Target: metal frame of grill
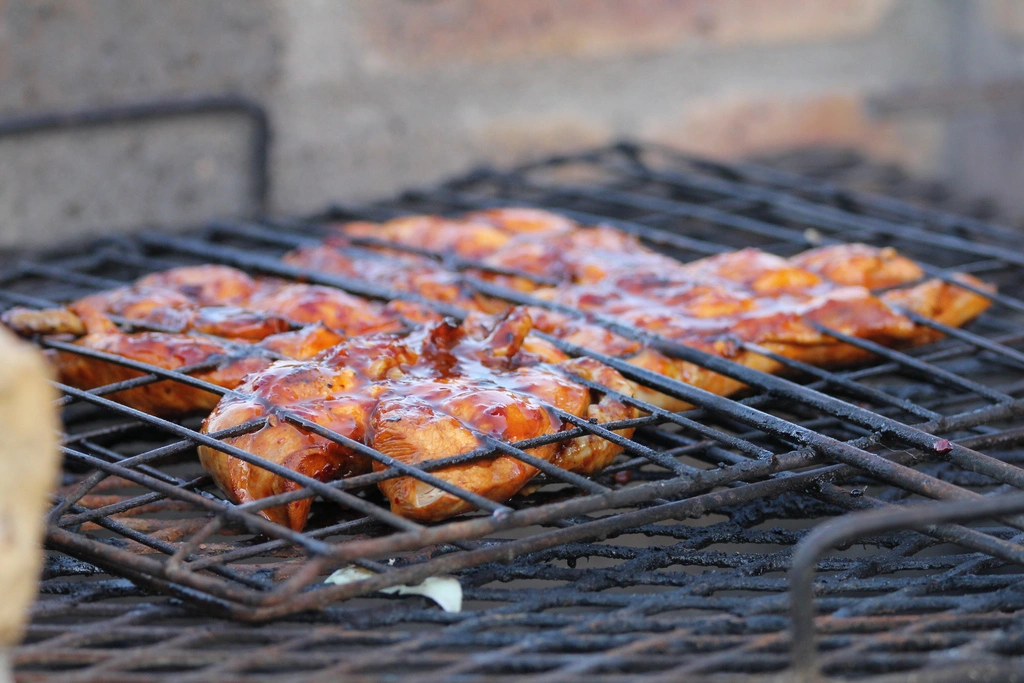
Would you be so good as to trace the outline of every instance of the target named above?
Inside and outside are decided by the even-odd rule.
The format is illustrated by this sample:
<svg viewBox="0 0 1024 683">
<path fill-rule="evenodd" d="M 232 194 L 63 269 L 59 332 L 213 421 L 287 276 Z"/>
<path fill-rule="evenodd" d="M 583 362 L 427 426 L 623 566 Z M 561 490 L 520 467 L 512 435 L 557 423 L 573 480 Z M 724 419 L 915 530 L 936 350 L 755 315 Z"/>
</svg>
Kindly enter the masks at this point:
<svg viewBox="0 0 1024 683">
<path fill-rule="evenodd" d="M 948 336 L 930 347 L 900 352 L 824 330 L 879 357 L 871 366 L 831 371 L 780 358 L 792 373 L 784 377 L 767 375 L 598 316 L 589 319 L 663 352 L 742 381 L 751 389 L 742 399 L 720 397 L 551 337 L 569 355 L 590 355 L 632 379 L 697 406 L 676 414 L 626 398 L 650 414 L 621 423 L 594 424 L 562 414 L 572 429 L 529 442 L 503 443 L 420 467 L 403 464 L 292 414 L 283 418 L 365 454 L 388 469 L 342 481 L 321 484 L 217 441 L 263 424 L 258 420 L 224 434 L 200 435 L 196 419 L 165 421 L 106 399 L 114 391 L 165 379 L 228 394 L 189 375 L 200 367 L 170 371 L 48 339 L 40 345 L 120 364 L 144 373 L 134 380 L 87 391 L 64 386 L 66 483 L 49 516 L 48 547 L 63 554 L 51 561 L 38 616 L 102 621 L 134 646 L 127 658 L 91 645 L 97 634 L 39 623 L 17 659 L 26 672 L 60 663 L 96 675 L 195 670 L 199 676 L 313 670 L 328 677 L 422 665 L 434 677 L 538 673 L 548 676 L 641 674 L 666 681 L 685 674 L 780 671 L 790 663 L 786 596 L 791 552 L 819 519 L 873 509 L 896 520 L 880 537 L 855 514 L 840 517 L 834 542 L 845 550 L 816 561 L 828 545 L 804 552 L 793 573 L 806 588 L 811 567 L 830 573 L 792 601 L 799 624 L 817 609 L 822 655 L 815 658 L 810 629 L 798 629 L 795 650 L 802 670 L 865 675 L 931 667 L 935 652 L 958 652 L 941 673 L 952 677 L 960 665 L 999 671 L 1018 665 L 1024 648 L 1024 580 L 1010 568 L 1024 563 L 1024 502 L 1006 493 L 1023 488 L 1024 302 L 1015 296 L 1024 259 L 1013 230 L 873 197 L 757 166 L 708 162 L 658 147 L 624 144 L 498 172 L 484 169 L 437 188 L 362 207 L 334 207 L 314 219 L 216 223 L 184 235 L 150 232 L 102 241 L 87 255 L 22 263 L 0 279 L 0 303 L 42 307 L 132 280 L 143 273 L 196 262 L 225 263 L 251 272 L 317 283 L 376 299 L 422 299 L 353 279 L 287 266 L 276 259 L 284 250 L 318 241 L 327 222 L 518 205 L 546 207 L 586 223 L 609 223 L 684 261 L 749 245 L 786 255 L 820 244 L 856 241 L 891 245 L 928 266 L 932 278 L 968 271 L 1001 285 L 992 309 L 966 331 L 918 319 Z M 431 477 L 434 468 L 509 453 L 542 469 L 538 492 L 504 504 L 488 501 Z M 303 489 L 245 505 L 225 503 L 194 461 L 195 446 L 206 443 L 300 483 Z M 416 476 L 477 505 L 478 512 L 429 527 L 394 516 L 369 485 L 394 476 Z M 373 597 L 390 608 L 374 615 L 342 601 L 448 572 L 460 575 L 469 599 L 505 605 L 453 615 Z M 626 453 L 605 472 L 589 480 L 527 455 L 524 448 L 589 433 L 617 441 Z M 302 497 L 319 497 L 314 522 L 301 534 L 267 522 L 255 511 Z M 208 633 L 232 634 L 280 656 L 272 667 L 248 652 L 207 657 L 202 648 L 172 661 Z M 514 303 L 555 306 L 466 275 L 463 286 Z M 376 573 L 372 579 L 342 586 L 323 585 L 327 573 L 350 562 Z M 300 647 L 302 624 L 354 623 L 345 633 L 327 628 Z M 894 512 L 923 500 L 951 501 L 909 520 Z M 381 627 L 415 623 L 444 627 L 392 638 Z M 374 651 L 333 658 L 317 647 L 337 642 Z M 130 610 L 109 600 L 155 594 L 173 596 Z M 198 607 L 208 620 L 175 628 L 160 626 L 161 619 L 189 619 Z M 482 264 L 427 254 L 460 273 Z M 850 546 L 869 537 L 877 552 L 859 558 Z M 277 620 L 255 631 L 230 622 Z M 633 440 L 613 434 L 612 429 L 637 426 Z M 523 581 L 555 583 L 543 589 L 517 586 Z M 579 567 L 595 556 L 611 567 Z M 981 518 L 995 522 L 987 526 L 960 524 Z M 950 543 L 970 552 L 938 551 Z M 432 303 L 455 318 L 463 312 Z M 66 656 L 55 649 L 79 642 Z"/>
</svg>

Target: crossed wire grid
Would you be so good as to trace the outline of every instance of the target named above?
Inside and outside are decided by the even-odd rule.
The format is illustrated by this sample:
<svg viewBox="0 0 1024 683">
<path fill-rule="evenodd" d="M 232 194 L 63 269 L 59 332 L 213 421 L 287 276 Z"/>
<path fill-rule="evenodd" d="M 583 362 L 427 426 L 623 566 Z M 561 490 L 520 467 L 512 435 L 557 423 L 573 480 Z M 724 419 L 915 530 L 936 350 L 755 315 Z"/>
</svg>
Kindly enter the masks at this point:
<svg viewBox="0 0 1024 683">
<path fill-rule="evenodd" d="M 222 262 L 256 273 L 317 282 L 383 300 L 397 296 L 365 282 L 283 266 L 277 259 L 287 249 L 320 240 L 326 222 L 420 213 L 453 214 L 491 206 L 534 205 L 634 232 L 660 251 L 688 260 L 749 245 L 787 256 L 817 244 L 858 241 L 891 246 L 930 265 L 930 277 L 968 271 L 1000 286 L 993 308 L 967 330 L 948 330 L 943 342 L 901 352 L 846 338 L 879 356 L 878 363 L 832 372 L 788 361 L 788 378 L 767 376 L 643 334 L 637 336 L 667 352 L 744 381 L 752 389 L 737 401 L 710 395 L 596 354 L 628 376 L 698 406 L 678 414 L 658 410 L 624 423 L 594 425 L 580 420 L 551 440 L 636 426 L 618 462 L 590 480 L 545 464 L 537 493 L 502 504 L 475 499 L 480 511 L 430 528 L 392 516 L 370 483 L 401 474 L 438 481 L 360 446 L 386 470 L 331 484 L 299 480 L 305 489 L 241 507 L 223 501 L 196 462 L 195 445 L 229 435 L 198 435 L 199 417 L 162 421 L 104 398 L 125 384 L 86 391 L 64 387 L 66 479 L 51 514 L 48 544 L 55 550 L 27 644 L 16 655 L 24 675 L 65 667 L 84 679 L 172 675 L 280 677 L 299 670 L 328 677 L 417 672 L 441 679 L 531 673 L 556 679 L 576 672 L 602 677 L 642 674 L 651 678 L 779 671 L 788 664 L 785 574 L 792 548 L 813 524 L 845 512 L 930 498 L 961 499 L 1024 488 L 1024 471 L 1019 466 L 1024 384 L 1019 267 L 1024 263 L 1012 230 L 871 197 L 769 169 L 693 159 L 659 148 L 623 145 L 501 172 L 482 170 L 440 187 L 369 206 L 333 208 L 315 219 L 213 224 L 185 236 L 150 233 L 106 241 L 88 254 L 24 263 L 0 282 L 3 304 L 47 306 L 132 280 L 144 273 L 188 263 Z M 964 665 L 1010 667 L 1021 653 L 1021 519 L 1007 518 L 982 526 L 951 525 L 863 540 L 822 560 L 819 587 L 824 671 L 851 676 Z M 469 602 L 461 615 L 445 614 L 421 602 L 380 597 L 371 591 L 440 573 L 457 573 Z M 320 498 L 306 532 L 292 532 L 258 517 L 256 508 L 303 496 Z M 326 573 L 350 562 L 377 573 L 370 582 L 324 587 Z M 110 358 L 145 373 L 128 385 L 163 380 L 203 385 L 185 373 Z M 509 453 L 523 458 L 532 441 L 490 446 L 437 465 Z M 517 303 L 547 305 L 466 277 L 466 286 Z M 54 350 L 99 355 L 52 339 L 41 343 Z M 463 272 L 481 264 L 439 257 L 439 263 Z M 233 621 L 272 619 L 255 628 Z"/>
</svg>

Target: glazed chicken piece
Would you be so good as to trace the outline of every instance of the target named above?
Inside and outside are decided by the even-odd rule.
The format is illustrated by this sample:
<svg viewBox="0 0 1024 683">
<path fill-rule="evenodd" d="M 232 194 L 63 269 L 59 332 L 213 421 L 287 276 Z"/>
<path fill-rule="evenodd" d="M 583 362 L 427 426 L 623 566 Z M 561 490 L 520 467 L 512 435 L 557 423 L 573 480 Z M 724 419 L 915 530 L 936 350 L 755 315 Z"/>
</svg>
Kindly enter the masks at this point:
<svg viewBox="0 0 1024 683">
<path fill-rule="evenodd" d="M 119 331 L 90 333 L 75 341 L 75 345 L 171 370 L 198 364 L 212 364 L 213 368 L 190 373 L 193 377 L 227 389 L 235 388 L 246 375 L 269 366 L 275 359 L 284 356 L 303 358 L 313 355 L 342 341 L 342 337 L 321 326 L 311 326 L 297 331 L 269 336 L 259 342 L 250 344 L 232 343 L 228 340 L 189 335 L 152 332 L 128 334 Z M 176 415 L 198 410 L 208 411 L 216 405 L 219 395 L 198 388 L 167 380 L 109 394 L 108 398 L 153 415 Z M 61 351 L 50 355 L 61 382 L 84 390 L 128 380 L 146 374 L 117 364 Z"/>
<path fill-rule="evenodd" d="M 427 250 L 455 249 L 460 239 L 486 265 L 540 275 L 562 282 L 551 288 L 524 277 L 481 271 L 476 275 L 522 291 L 767 372 L 783 371 L 783 365 L 758 352 L 755 347 L 810 364 L 832 366 L 865 360 L 870 354 L 827 335 L 818 325 L 889 346 L 909 346 L 936 340 L 941 335 L 901 314 L 901 308 L 954 327 L 970 321 L 990 305 L 986 297 L 938 280 L 925 280 L 921 267 L 890 249 L 857 244 L 823 247 L 786 259 L 749 248 L 684 264 L 646 248 L 635 236 L 605 227 L 583 228 L 551 214 L 529 210 L 531 230 L 512 230 L 519 209 L 507 209 L 468 215 L 461 219 L 410 217 L 378 225 L 362 224 L 339 227 L 340 235 L 365 235 Z M 691 363 L 670 358 L 643 343 L 621 337 L 586 319 L 536 308 L 531 310 L 538 329 L 570 342 L 624 359 L 635 365 L 725 396 L 743 385 Z M 687 404 L 641 386 L 633 387 L 638 396 L 668 409 L 684 409 Z M 469 309 L 500 310 L 498 301 L 464 293 L 458 302 Z M 986 289 L 986 285 L 964 274 L 962 281 Z M 871 290 L 888 290 L 876 296 Z"/>
<path fill-rule="evenodd" d="M 568 359 L 555 349 L 535 343 L 523 345 L 533 323 L 524 309 L 515 309 L 495 327 L 472 315 L 463 326 L 466 331 L 454 344 L 438 353 L 432 349 L 422 357 L 434 368 L 444 368 L 440 377 L 420 378 L 415 370 L 389 387 L 373 415 L 371 445 L 382 453 L 413 465 L 486 447 L 488 438 L 510 444 L 572 427 L 550 411 L 552 406 L 576 417 L 606 422 L 635 418 L 637 412 L 612 395 L 595 393 L 573 381 L 574 376 L 597 381 L 614 391 L 631 396 L 631 386 L 615 371 L 591 359 Z M 536 475 L 537 469 L 508 454 L 493 459 L 444 468 L 433 473 L 440 479 L 495 501 L 508 500 Z M 383 482 L 378 486 L 391 502 L 392 511 L 412 519 L 435 521 L 474 509 L 469 502 L 409 476 Z M 530 449 L 526 452 L 570 471 L 586 474 L 605 468 L 622 449 L 603 437 L 592 435 Z M 374 462 L 374 470 L 385 469 L 381 463 Z M 629 437 L 631 429 L 616 432 Z"/>
<path fill-rule="evenodd" d="M 524 309 L 514 309 L 507 317 L 494 319 L 474 313 L 461 326 L 449 322 L 431 323 L 404 336 L 374 335 L 350 340 L 310 361 L 281 361 L 249 377 L 239 388 L 239 393 L 225 398 L 202 425 L 205 432 L 219 431 L 265 415 L 269 420 L 262 430 L 225 440 L 229 444 L 300 473 L 324 481 L 387 466 L 285 420 L 283 410 L 302 417 L 412 466 L 482 448 L 492 439 L 513 443 L 567 429 L 557 410 L 586 419 L 613 420 L 633 418 L 636 412 L 609 394 L 599 396 L 573 381 L 573 376 L 593 378 L 625 394 L 630 386 L 614 371 L 588 359 L 572 361 L 541 343 L 523 345 L 532 323 Z M 510 455 L 503 455 L 439 469 L 432 474 L 439 479 L 492 500 L 506 501 L 536 475 L 538 469 Z M 234 501 L 247 502 L 298 488 L 289 480 L 211 448 L 200 447 L 200 458 L 219 486 Z M 379 484 L 396 514 L 423 521 L 440 520 L 474 508 L 461 498 L 409 476 L 401 476 Z M 530 448 L 529 454 L 581 473 L 604 467 L 622 449 L 601 438 L 592 436 Z M 270 519 L 298 530 L 304 526 L 311 500 L 304 499 L 262 511 Z"/>
<path fill-rule="evenodd" d="M 989 301 L 983 296 L 936 278 L 925 280 L 926 274 L 920 266 L 889 248 L 877 249 L 863 245 L 846 245 L 819 248 L 797 255 L 791 261 L 841 285 L 859 285 L 874 290 L 889 290 L 880 294 L 881 299 L 898 310 L 905 309 L 947 326 L 958 327 L 973 319 L 988 307 Z M 922 344 L 941 338 L 941 334 L 924 326 L 918 325 L 911 343 Z M 967 274 L 957 274 L 954 279 L 983 291 L 994 292 L 995 288 Z"/>
<path fill-rule="evenodd" d="M 282 357 L 309 358 L 352 335 L 403 330 L 407 324 L 398 310 L 329 288 L 252 278 L 238 270 L 221 266 L 198 266 L 179 268 L 146 276 L 132 285 L 86 297 L 64 308 L 44 311 L 13 309 L 2 316 L 3 324 L 24 335 L 72 335 L 79 346 L 172 370 L 191 365 L 213 363 L 213 368 L 193 373 L 198 378 L 231 390 L 248 374 Z M 110 398 L 158 416 L 214 408 L 219 395 L 167 380 L 112 394 Z M 50 353 L 61 382 L 86 389 L 131 379 L 144 374 L 116 364 L 65 352 Z M 110 316 L 128 319 L 141 328 L 157 327 L 160 331 L 125 332 L 115 325 Z"/>
<path fill-rule="evenodd" d="M 940 335 L 926 327 L 912 323 L 894 304 L 949 325 L 959 326 L 979 315 L 990 304 L 985 297 L 935 279 L 875 296 L 865 287 L 880 288 L 918 282 L 923 274 L 916 265 L 890 251 L 854 245 L 829 247 L 808 253 L 812 270 L 799 267 L 799 257 L 789 260 L 749 249 L 716 256 L 654 273 L 620 271 L 594 284 L 579 284 L 536 291 L 536 297 L 547 298 L 765 372 L 780 372 L 784 366 L 755 350 L 752 345 L 785 357 L 820 366 L 836 366 L 868 359 L 872 354 L 836 340 L 818 326 L 895 348 L 933 341 Z M 557 313 L 532 311 L 538 328 L 577 344 L 625 359 L 630 363 L 723 396 L 742 388 L 741 383 L 687 362 L 668 357 L 640 343 L 618 336 L 593 323 Z M 637 385 L 636 396 L 667 409 L 685 409 L 687 404 Z M 987 287 L 969 276 L 962 276 L 976 286 Z"/>
<path fill-rule="evenodd" d="M 358 278 L 398 291 L 416 293 L 432 300 L 452 304 L 465 309 L 499 313 L 508 309 L 508 304 L 475 291 L 462 277 L 434 259 L 380 246 L 380 241 L 430 251 L 441 257 L 451 254 L 479 259 L 481 263 L 496 269 L 518 271 L 564 282 L 597 282 L 605 276 L 613 263 L 618 270 L 652 270 L 680 265 L 677 261 L 644 248 L 635 237 L 609 228 L 581 228 L 563 217 L 532 209 L 505 209 L 469 214 L 463 219 L 416 217 L 395 219 L 382 224 L 351 223 L 341 226 L 319 246 L 298 248 L 282 257 L 286 264 Z M 470 269 L 469 274 L 523 291 L 532 291 L 544 286 L 527 277 L 500 273 L 484 269 Z M 374 245 L 368 249 L 352 249 L 352 240 L 372 238 Z"/>
<path fill-rule="evenodd" d="M 339 237 L 329 237 L 322 245 L 299 248 L 285 255 L 282 260 L 287 264 L 321 272 L 336 274 L 359 279 L 394 291 L 416 293 L 430 300 L 453 305 L 466 310 L 478 310 L 498 313 L 508 309 L 508 305 L 480 295 L 464 284 L 460 274 L 446 269 L 435 260 L 398 251 L 353 249 L 346 239 Z M 438 319 L 436 315 L 424 314 L 422 306 L 408 302 L 394 301 L 389 305 L 412 321 L 421 322 Z"/>
<path fill-rule="evenodd" d="M 876 248 L 861 244 L 827 246 L 810 250 L 792 257 L 789 261 L 796 267 L 803 268 L 837 284 L 863 287 L 874 290 L 895 287 L 920 280 L 925 276 L 924 271 L 914 262 L 900 255 L 892 247 Z"/>
<path fill-rule="evenodd" d="M 349 223 L 339 228 L 342 237 L 382 240 L 441 254 L 453 253 L 468 259 L 479 259 L 494 253 L 516 242 L 520 236 L 534 241 L 550 239 L 557 235 L 580 230 L 574 222 L 550 212 L 526 208 L 509 208 L 470 213 L 458 219 L 433 216 L 411 216 L 394 219 L 381 224 L 362 222 Z"/>
<path fill-rule="evenodd" d="M 371 464 L 366 457 L 332 441 L 287 422 L 277 412 L 286 410 L 360 443 L 365 440 L 370 417 L 377 402 L 380 389 L 378 382 L 386 377 L 389 370 L 398 367 L 406 349 L 391 336 L 347 340 L 321 357 L 305 361 L 279 361 L 263 371 L 250 375 L 238 388 L 238 394 L 226 396 L 203 423 L 202 433 L 214 432 L 262 417 L 267 417 L 267 424 L 257 431 L 224 440 L 228 444 L 299 473 L 323 481 L 368 472 Z M 300 488 L 292 481 L 211 448 L 200 446 L 200 462 L 231 501 L 245 503 Z M 304 527 L 311 503 L 308 498 L 264 510 L 261 514 L 273 521 L 298 530 Z"/>
<path fill-rule="evenodd" d="M 634 236 L 609 228 L 582 228 L 572 221 L 546 211 L 524 208 L 506 208 L 470 213 L 459 219 L 428 216 L 413 216 L 394 219 L 381 224 L 358 222 L 338 226 L 337 235 L 325 241 L 327 245 L 344 246 L 347 240 L 365 238 L 428 251 L 439 255 L 454 254 L 469 259 L 475 259 L 494 268 L 515 270 L 565 282 L 598 280 L 604 275 L 609 264 L 628 259 L 619 267 L 650 268 L 678 262 L 644 248 Z M 528 278 L 500 274 L 484 270 L 475 274 L 524 291 L 535 289 L 540 285 Z"/>
<path fill-rule="evenodd" d="M 656 273 L 679 267 L 679 262 L 667 256 L 654 252 L 643 246 L 635 236 L 611 228 L 598 226 L 591 228 L 580 228 L 538 238 L 524 235 L 483 259 L 483 263 L 493 267 L 511 269 L 555 279 L 562 283 L 596 283 L 617 272 Z M 483 272 L 480 276 L 520 290 L 528 291 L 540 288 L 537 283 L 526 278 Z"/>
<path fill-rule="evenodd" d="M 261 339 L 268 335 L 307 325 L 320 323 L 342 334 L 359 334 L 402 330 L 403 324 L 399 316 L 385 305 L 354 296 L 335 288 L 295 283 L 269 278 L 253 278 L 238 270 L 223 266 L 203 265 L 178 268 L 145 276 L 132 285 L 87 297 L 71 305 L 70 309 L 83 318 L 92 315 L 118 315 L 135 321 L 141 326 L 148 324 L 174 328 L 175 332 L 195 331 L 235 339 Z"/>
</svg>

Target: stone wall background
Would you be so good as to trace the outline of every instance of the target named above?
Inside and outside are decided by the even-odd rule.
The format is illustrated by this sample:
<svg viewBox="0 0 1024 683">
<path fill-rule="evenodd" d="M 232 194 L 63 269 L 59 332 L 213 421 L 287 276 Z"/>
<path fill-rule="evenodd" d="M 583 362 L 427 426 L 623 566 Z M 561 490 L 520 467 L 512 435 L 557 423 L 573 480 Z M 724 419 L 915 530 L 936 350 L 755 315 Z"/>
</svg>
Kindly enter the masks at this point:
<svg viewBox="0 0 1024 683">
<path fill-rule="evenodd" d="M 310 212 L 331 201 L 385 196 L 401 188 L 424 185 L 483 162 L 503 164 L 625 137 L 665 142 L 687 150 L 729 158 L 811 146 L 852 147 L 871 157 L 947 180 L 963 192 L 993 196 L 1012 210 L 1024 215 L 1024 196 L 1017 190 L 1024 168 L 1024 0 L 368 0 L 0 0 L 0 117 L 203 93 L 239 93 L 266 105 L 274 128 L 270 209 L 275 212 Z M 142 225 L 181 226 L 249 211 L 245 122 L 229 116 L 205 116 L 77 132 L 0 139 L 0 248 L 25 248 Z"/>
</svg>

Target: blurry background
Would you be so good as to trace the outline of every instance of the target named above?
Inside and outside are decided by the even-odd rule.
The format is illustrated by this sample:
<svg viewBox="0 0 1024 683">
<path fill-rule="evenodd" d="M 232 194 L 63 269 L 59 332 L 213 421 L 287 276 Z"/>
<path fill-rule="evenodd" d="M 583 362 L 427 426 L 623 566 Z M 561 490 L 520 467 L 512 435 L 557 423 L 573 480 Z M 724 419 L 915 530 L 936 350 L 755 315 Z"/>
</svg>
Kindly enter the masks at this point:
<svg viewBox="0 0 1024 683">
<path fill-rule="evenodd" d="M 771 156 L 808 148 L 851 149 L 925 177 L 942 178 L 967 196 L 993 196 L 1008 217 L 1023 215 L 1024 139 L 1024 0 L 221 0 L 215 3 L 186 0 L 0 0 L 0 117 L 200 94 L 237 92 L 266 106 L 272 122 L 270 211 L 297 213 L 316 211 L 329 201 L 386 196 L 401 188 L 424 185 L 481 163 L 505 164 L 628 137 L 721 157 Z M 70 132 L 0 138 L 0 248 L 52 245 L 62 237 L 123 229 L 141 224 L 182 225 L 251 211 L 247 175 L 249 122 L 235 115 L 207 115 Z"/>
</svg>

